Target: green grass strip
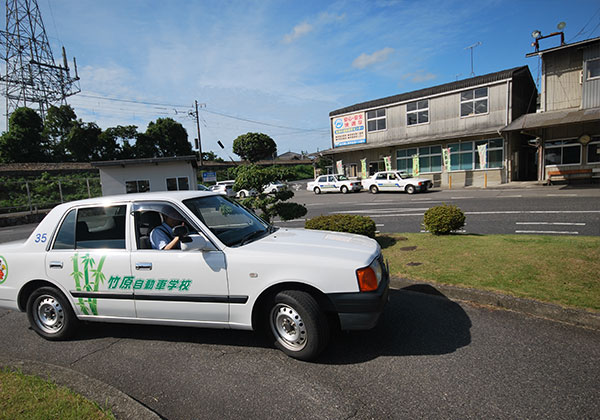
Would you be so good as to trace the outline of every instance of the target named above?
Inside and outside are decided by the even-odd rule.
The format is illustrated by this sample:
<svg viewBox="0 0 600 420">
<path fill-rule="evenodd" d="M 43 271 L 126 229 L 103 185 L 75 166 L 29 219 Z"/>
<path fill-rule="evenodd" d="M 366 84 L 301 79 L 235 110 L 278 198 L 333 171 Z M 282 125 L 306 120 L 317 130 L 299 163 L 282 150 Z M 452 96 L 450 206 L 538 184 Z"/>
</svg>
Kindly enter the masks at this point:
<svg viewBox="0 0 600 420">
<path fill-rule="evenodd" d="M 379 235 L 385 258 L 389 259 L 391 275 L 414 280 L 469 287 L 500 292 L 520 297 L 558 304 L 564 306 L 596 311 L 600 310 L 600 237 L 569 237 L 521 235 L 459 235 L 436 236 L 429 234 Z"/>
<path fill-rule="evenodd" d="M 73 420 L 88 419 L 93 420 L 114 419 L 111 413 L 102 409 L 95 403 L 90 401 L 66 388 L 40 378 L 5 369 L 0 371 L 0 419 L 29 420 L 45 420 L 50 419 Z"/>
</svg>

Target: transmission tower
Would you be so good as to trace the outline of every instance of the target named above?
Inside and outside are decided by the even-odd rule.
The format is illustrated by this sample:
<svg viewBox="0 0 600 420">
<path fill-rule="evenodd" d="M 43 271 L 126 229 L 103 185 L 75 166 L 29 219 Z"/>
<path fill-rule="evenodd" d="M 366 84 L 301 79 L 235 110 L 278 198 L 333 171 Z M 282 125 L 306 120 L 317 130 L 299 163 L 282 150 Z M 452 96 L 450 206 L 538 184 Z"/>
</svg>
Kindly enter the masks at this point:
<svg viewBox="0 0 600 420">
<path fill-rule="evenodd" d="M 73 61 L 75 77 L 71 77 L 64 47 L 62 49 L 62 66 L 55 63 L 51 48 L 45 30 L 37 0 L 6 0 L 6 31 L 1 31 L 0 42 L 4 50 L 5 73 L 0 77 L 5 89 L 7 129 L 9 117 L 16 108 L 25 106 L 36 110 L 43 119 L 50 105 L 65 104 L 67 97 L 80 92 L 79 80 L 75 58 Z"/>
</svg>

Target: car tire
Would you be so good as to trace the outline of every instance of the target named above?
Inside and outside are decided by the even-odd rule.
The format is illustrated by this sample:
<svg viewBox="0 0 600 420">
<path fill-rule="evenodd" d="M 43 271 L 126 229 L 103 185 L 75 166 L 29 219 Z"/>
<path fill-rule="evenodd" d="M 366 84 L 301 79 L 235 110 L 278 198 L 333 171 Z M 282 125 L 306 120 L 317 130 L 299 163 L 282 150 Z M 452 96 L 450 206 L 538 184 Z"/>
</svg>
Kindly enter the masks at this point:
<svg viewBox="0 0 600 420">
<path fill-rule="evenodd" d="M 314 190 L 313 190 L 316 195 L 322 194 L 321 193 L 321 189 L 319 187 L 315 187 Z"/>
<path fill-rule="evenodd" d="M 239 194 L 239 198 L 244 198 L 246 197 L 246 193 L 244 191 L 240 191 Z"/>
<path fill-rule="evenodd" d="M 29 297 L 27 303 L 27 313 L 30 324 L 33 330 L 39 335 L 47 340 L 56 341 L 64 340 L 72 336 L 78 325 L 78 320 L 70 304 L 61 292 L 53 287 L 41 287 L 33 292 Z"/>
<path fill-rule="evenodd" d="M 313 296 L 306 292 L 295 290 L 288 290 L 277 293 L 272 299 L 267 311 L 267 330 L 275 346 L 289 356 L 296 359 L 308 361 L 313 360 L 321 353 L 328 343 L 330 336 L 330 326 L 326 315 L 319 306 Z"/>
<path fill-rule="evenodd" d="M 408 185 L 405 187 L 405 191 L 409 194 L 413 194 L 415 191 L 415 187 L 412 185 Z"/>
<path fill-rule="evenodd" d="M 342 186 L 340 190 L 341 192 L 341 193 L 345 194 L 348 193 L 348 188 L 346 186 Z"/>
<path fill-rule="evenodd" d="M 369 191 L 373 194 L 377 194 L 379 191 L 378 187 L 376 185 L 372 185 L 369 189 Z"/>
</svg>

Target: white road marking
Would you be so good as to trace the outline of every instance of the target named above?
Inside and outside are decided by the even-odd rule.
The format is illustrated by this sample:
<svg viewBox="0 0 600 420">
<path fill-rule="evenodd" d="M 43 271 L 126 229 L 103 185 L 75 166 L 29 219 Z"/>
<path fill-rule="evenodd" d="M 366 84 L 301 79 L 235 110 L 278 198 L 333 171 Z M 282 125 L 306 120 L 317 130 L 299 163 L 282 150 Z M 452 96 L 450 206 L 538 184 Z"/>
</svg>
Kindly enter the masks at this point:
<svg viewBox="0 0 600 420">
<path fill-rule="evenodd" d="M 517 225 L 554 225 L 575 226 L 585 226 L 586 224 L 587 223 L 571 222 L 516 222 Z"/>
<path fill-rule="evenodd" d="M 475 197 L 450 197 L 450 199 L 458 200 L 461 199 L 472 199 Z"/>
<path fill-rule="evenodd" d="M 351 210 L 335 212 L 330 212 L 329 214 L 339 213 L 348 214 L 357 214 L 373 212 L 379 213 L 384 212 L 400 212 L 421 211 L 425 211 L 429 208 L 403 208 L 405 209 L 399 208 L 386 208 L 384 209 L 380 209 L 358 210 Z"/>
<path fill-rule="evenodd" d="M 575 210 L 571 211 L 563 211 L 543 210 L 538 211 L 494 211 L 496 212 L 491 211 L 487 212 L 483 211 L 481 212 L 465 212 L 465 214 L 477 215 L 496 214 L 585 214 L 600 213 L 600 210 L 583 210 L 579 211 Z"/>
<path fill-rule="evenodd" d="M 563 193 L 565 194 L 548 194 L 545 196 L 550 197 L 575 197 L 579 195 L 577 194 L 569 194 Z"/>
<path fill-rule="evenodd" d="M 382 227 L 386 225 L 383 224 L 376 224 L 376 227 Z"/>
<path fill-rule="evenodd" d="M 507 195 L 505 196 L 498 196 L 498 198 L 522 198 L 522 195 Z"/>
<path fill-rule="evenodd" d="M 577 235 L 580 233 L 576 231 L 568 232 L 570 231 L 547 231 L 527 230 L 515 230 L 515 233 L 534 234 L 560 234 Z"/>
</svg>

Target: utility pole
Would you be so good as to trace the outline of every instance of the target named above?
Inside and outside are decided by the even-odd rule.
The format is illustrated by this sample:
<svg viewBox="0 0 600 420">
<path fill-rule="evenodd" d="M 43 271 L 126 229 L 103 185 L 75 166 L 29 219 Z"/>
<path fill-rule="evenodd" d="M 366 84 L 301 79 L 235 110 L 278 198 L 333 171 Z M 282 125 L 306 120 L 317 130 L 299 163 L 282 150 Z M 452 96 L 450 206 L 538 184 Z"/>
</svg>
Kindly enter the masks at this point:
<svg viewBox="0 0 600 420">
<path fill-rule="evenodd" d="M 8 129 L 8 119 L 16 108 L 26 106 L 36 110 L 43 119 L 51 104 L 66 104 L 66 97 L 81 92 L 78 83 L 79 79 L 75 59 L 73 63 L 75 76 L 71 77 L 64 47 L 62 49 L 62 62 L 56 65 L 44 26 L 40 10 L 36 0 L 6 0 L 6 31 L 0 31 L 0 43 L 2 47 L 3 59 L 5 63 L 5 73 L 0 78 L 0 82 L 4 85 L 3 93 L 6 99 L 7 125 Z"/>
<path fill-rule="evenodd" d="M 471 72 L 470 76 L 472 77 L 475 76 L 474 68 L 473 55 L 473 49 L 478 46 L 483 44 L 481 43 L 483 42 L 478 42 L 474 44 L 464 48 L 466 49 L 470 49 L 471 63 Z"/>
<path fill-rule="evenodd" d="M 203 164 L 202 151 L 201 140 L 201 136 L 199 120 L 199 107 L 204 107 L 207 105 L 203 103 L 199 104 L 197 100 L 194 101 L 195 107 L 195 111 L 191 111 L 190 110 L 189 115 L 195 118 L 196 122 L 197 130 L 198 141 L 199 159 L 199 163 L 201 167 Z"/>
</svg>

